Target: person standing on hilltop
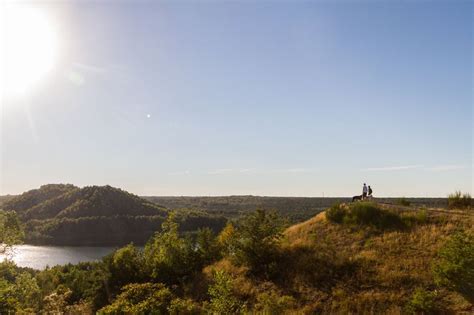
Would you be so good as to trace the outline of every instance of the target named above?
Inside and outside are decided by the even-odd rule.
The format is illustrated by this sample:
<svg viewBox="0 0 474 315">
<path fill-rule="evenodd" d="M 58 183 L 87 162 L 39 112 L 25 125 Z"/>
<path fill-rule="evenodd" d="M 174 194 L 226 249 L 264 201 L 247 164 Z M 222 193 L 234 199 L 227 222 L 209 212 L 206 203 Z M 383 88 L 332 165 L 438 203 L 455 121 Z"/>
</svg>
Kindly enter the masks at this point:
<svg viewBox="0 0 474 315">
<path fill-rule="evenodd" d="M 370 185 L 368 187 L 368 198 L 371 199 L 372 199 L 372 195 L 373 191 Z"/>
<path fill-rule="evenodd" d="M 363 189 L 362 200 L 365 200 L 367 197 L 368 189 L 366 183 L 363 184 Z"/>
</svg>

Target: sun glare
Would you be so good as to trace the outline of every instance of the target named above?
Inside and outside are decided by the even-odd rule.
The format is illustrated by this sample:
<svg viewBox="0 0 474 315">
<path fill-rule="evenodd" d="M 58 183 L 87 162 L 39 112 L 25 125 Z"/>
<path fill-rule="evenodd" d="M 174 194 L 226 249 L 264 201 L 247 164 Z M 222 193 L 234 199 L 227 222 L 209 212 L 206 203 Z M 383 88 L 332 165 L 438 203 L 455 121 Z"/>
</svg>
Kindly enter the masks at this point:
<svg viewBox="0 0 474 315">
<path fill-rule="evenodd" d="M 1 8 L 1 17 L 4 21 L 1 26 L 0 39 L 0 48 L 2 60 L 1 64 L 2 78 L 1 86 L 2 92 L 5 96 L 20 96 L 25 94 L 32 88 L 53 68 L 57 53 L 57 40 L 55 31 L 50 22 L 46 14 L 40 9 L 17 5 L 6 5 Z"/>
</svg>

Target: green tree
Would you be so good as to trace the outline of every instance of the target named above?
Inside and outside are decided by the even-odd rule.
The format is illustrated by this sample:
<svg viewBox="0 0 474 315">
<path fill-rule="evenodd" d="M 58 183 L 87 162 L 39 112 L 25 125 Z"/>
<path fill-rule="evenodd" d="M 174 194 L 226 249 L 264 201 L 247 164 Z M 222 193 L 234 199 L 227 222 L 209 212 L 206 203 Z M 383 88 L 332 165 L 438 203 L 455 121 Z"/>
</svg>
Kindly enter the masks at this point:
<svg viewBox="0 0 474 315">
<path fill-rule="evenodd" d="M 267 212 L 263 210 L 256 210 L 255 212 L 247 215 L 238 223 L 236 237 L 232 245 L 235 249 L 235 259 L 237 263 L 245 265 L 250 268 L 250 272 L 257 276 L 267 278 L 271 278 L 276 271 L 277 263 L 279 259 L 279 244 L 283 235 L 284 220 L 274 212 Z"/>
<path fill-rule="evenodd" d="M 202 228 L 204 229 L 199 229 L 197 234 L 196 241 L 196 247 L 198 263 L 201 267 L 208 265 L 214 261 L 218 260 L 220 257 L 220 247 L 216 237 L 213 232 L 210 228 Z"/>
<path fill-rule="evenodd" d="M 11 245 L 15 244 L 20 243 L 23 238 L 24 234 L 19 220 L 15 212 L 13 211 L 4 211 L 0 210 L 0 252 L 2 253 L 6 251 Z"/>
<path fill-rule="evenodd" d="M 143 279 L 143 267 L 144 267 L 142 254 L 132 243 L 119 249 L 109 257 L 104 260 L 108 268 L 110 274 L 109 279 L 109 283 L 112 288 L 120 288 L 126 284 L 141 282 Z"/>
<path fill-rule="evenodd" d="M 212 314 L 235 314 L 240 313 L 244 305 L 234 296 L 233 289 L 234 285 L 231 276 L 224 271 L 218 271 L 213 272 L 214 283 L 209 287 L 208 292 L 210 299 L 210 303 L 209 307 Z"/>
<path fill-rule="evenodd" d="M 178 225 L 175 221 L 175 214 L 171 213 L 167 219 L 162 225 L 162 230 L 153 237 L 146 245 L 144 251 L 144 258 L 147 270 L 149 275 L 154 281 L 169 284 L 175 284 L 184 281 L 195 269 L 195 254 L 191 240 L 180 237 L 178 231 Z"/>
<path fill-rule="evenodd" d="M 62 285 L 60 285 L 55 291 L 44 298 L 44 305 L 43 310 L 46 314 L 57 315 L 63 314 L 67 311 L 68 301 L 72 293 L 70 289 Z"/>
<path fill-rule="evenodd" d="M 434 275 L 436 283 L 458 292 L 466 298 L 469 302 L 474 303 L 474 235 L 463 232 L 457 232 L 452 236 L 440 250 L 438 256 L 438 260 L 436 260 L 433 267 Z"/>
<path fill-rule="evenodd" d="M 0 278 L 0 314 L 14 314 L 19 305 L 19 302 L 15 293 L 15 286 L 4 279 Z"/>
<path fill-rule="evenodd" d="M 31 274 L 27 272 L 23 272 L 18 275 L 15 280 L 14 289 L 17 299 L 23 309 L 27 309 L 36 310 L 39 308 L 41 301 L 41 291 L 35 278 Z"/>
</svg>

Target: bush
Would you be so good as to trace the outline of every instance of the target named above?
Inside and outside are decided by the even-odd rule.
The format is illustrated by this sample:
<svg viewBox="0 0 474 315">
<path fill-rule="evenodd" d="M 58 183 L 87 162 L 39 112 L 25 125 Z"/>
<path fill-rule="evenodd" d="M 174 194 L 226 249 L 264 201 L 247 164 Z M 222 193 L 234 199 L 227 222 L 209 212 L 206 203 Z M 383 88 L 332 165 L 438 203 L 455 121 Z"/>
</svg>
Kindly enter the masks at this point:
<svg viewBox="0 0 474 315">
<path fill-rule="evenodd" d="M 215 271 L 213 275 L 214 277 L 214 283 L 209 287 L 208 292 L 210 298 L 210 313 L 215 314 L 238 314 L 243 309 L 243 305 L 235 296 L 233 292 L 233 281 L 230 275 L 223 271 Z"/>
<path fill-rule="evenodd" d="M 177 298 L 173 300 L 172 300 L 170 305 L 168 309 L 169 314 L 172 315 L 192 315 L 196 314 L 196 315 L 204 313 L 202 311 L 202 310 L 199 305 L 192 300 L 190 299 L 185 299 Z"/>
<path fill-rule="evenodd" d="M 326 212 L 326 217 L 331 221 L 337 223 L 343 223 L 349 225 L 369 226 L 381 229 L 398 228 L 405 226 L 401 218 L 398 214 L 379 208 L 376 203 L 368 202 L 358 202 L 346 206 L 344 205 L 335 205 Z"/>
<path fill-rule="evenodd" d="M 399 204 L 399 205 L 407 207 L 411 205 L 410 201 L 409 201 L 404 197 L 401 198 L 397 200 L 397 204 Z"/>
<path fill-rule="evenodd" d="M 437 307 L 436 306 L 436 301 L 437 293 L 424 290 L 424 289 L 420 288 L 416 289 L 406 307 L 407 313 L 420 314 L 430 314 L 436 311 Z"/>
<path fill-rule="evenodd" d="M 459 191 L 456 191 L 455 193 L 448 195 L 448 209 L 463 209 L 470 208 L 471 206 L 471 195 L 467 193 L 463 194 Z"/>
<path fill-rule="evenodd" d="M 442 285 L 463 295 L 469 302 L 474 303 L 474 235 L 469 235 L 464 232 L 456 232 L 446 243 L 440 250 L 438 254 L 438 260 L 434 263 L 433 270 L 436 284 Z"/>
<path fill-rule="evenodd" d="M 281 296 L 277 292 L 271 291 L 262 293 L 257 296 L 257 302 L 255 306 L 255 310 L 257 314 L 264 314 L 273 315 L 284 314 L 286 313 L 291 314 L 291 310 L 295 307 L 296 303 L 295 299 L 293 297 L 286 295 Z"/>
<path fill-rule="evenodd" d="M 346 210 L 343 208 L 342 208 L 340 204 L 335 204 L 329 208 L 326 212 L 325 214 L 327 219 L 332 222 L 337 223 L 342 223 L 345 215 L 346 214 Z"/>
<path fill-rule="evenodd" d="M 167 314 L 172 300 L 173 296 L 169 289 L 162 284 L 148 283 L 144 283 L 140 284 L 130 284 L 124 287 L 121 294 L 117 296 L 113 303 L 99 310 L 98 314 Z"/>
<path fill-rule="evenodd" d="M 410 227 L 427 223 L 429 219 L 427 210 L 418 210 L 420 211 L 412 212 L 406 212 L 401 215 L 402 220 L 407 227 Z"/>
</svg>

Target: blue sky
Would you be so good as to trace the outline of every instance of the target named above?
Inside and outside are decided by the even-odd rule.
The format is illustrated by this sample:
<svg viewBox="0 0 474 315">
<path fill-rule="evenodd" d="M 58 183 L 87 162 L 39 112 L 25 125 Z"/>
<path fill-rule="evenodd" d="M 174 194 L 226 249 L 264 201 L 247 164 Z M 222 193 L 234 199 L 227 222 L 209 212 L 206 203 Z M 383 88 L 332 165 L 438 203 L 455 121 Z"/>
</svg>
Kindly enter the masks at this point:
<svg viewBox="0 0 474 315">
<path fill-rule="evenodd" d="M 219 195 L 242 194 L 296 196 L 348 196 L 359 194 L 364 181 L 371 184 L 376 196 L 445 196 L 454 190 L 473 191 L 472 154 L 473 2 L 449 1 L 354 1 L 170 2 L 38 2 L 31 5 L 47 13 L 58 32 L 59 50 L 54 69 L 22 98 L 2 99 L 2 139 L 1 194 L 17 193 L 48 183 L 68 182 L 78 185 L 109 184 L 142 195 Z"/>
</svg>

